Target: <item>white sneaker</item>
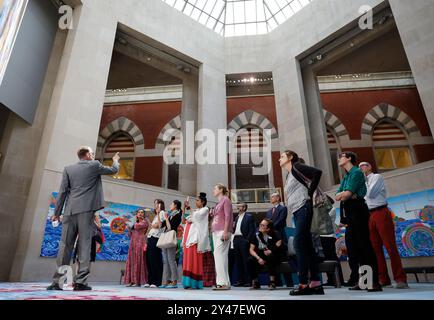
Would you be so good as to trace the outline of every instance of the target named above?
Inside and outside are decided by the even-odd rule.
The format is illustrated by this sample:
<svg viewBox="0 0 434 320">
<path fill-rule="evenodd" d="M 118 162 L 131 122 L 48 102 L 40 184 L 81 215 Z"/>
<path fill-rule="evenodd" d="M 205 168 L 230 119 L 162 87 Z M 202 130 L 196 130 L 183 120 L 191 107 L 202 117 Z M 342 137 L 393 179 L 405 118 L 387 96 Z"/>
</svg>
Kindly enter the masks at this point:
<svg viewBox="0 0 434 320">
<path fill-rule="evenodd" d="M 145 284 L 144 287 L 145 288 L 149 288 L 151 286 L 149 284 Z"/>
<path fill-rule="evenodd" d="M 409 287 L 407 283 L 405 282 L 399 282 L 395 285 L 395 289 L 409 289 Z"/>
<path fill-rule="evenodd" d="M 153 284 L 154 285 L 150 285 L 150 288 L 157 288 L 157 286 Z"/>
</svg>

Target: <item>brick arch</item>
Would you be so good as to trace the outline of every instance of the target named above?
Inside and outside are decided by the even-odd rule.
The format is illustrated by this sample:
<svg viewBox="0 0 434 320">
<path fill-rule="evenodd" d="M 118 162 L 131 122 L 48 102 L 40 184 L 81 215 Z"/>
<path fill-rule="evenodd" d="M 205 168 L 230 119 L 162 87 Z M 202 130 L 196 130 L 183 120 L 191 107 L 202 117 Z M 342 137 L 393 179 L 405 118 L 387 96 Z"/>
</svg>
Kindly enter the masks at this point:
<svg viewBox="0 0 434 320">
<path fill-rule="evenodd" d="M 124 132 L 128 134 L 133 140 L 136 148 L 144 148 L 144 138 L 141 131 L 135 123 L 125 117 L 119 117 L 111 122 L 104 128 L 100 131 L 98 139 L 97 148 L 97 154 L 102 154 L 103 148 L 104 146 L 112 135 L 117 132 Z"/>
<path fill-rule="evenodd" d="M 400 109 L 386 103 L 383 103 L 376 106 L 369 111 L 366 115 L 363 121 L 361 130 L 362 138 L 370 138 L 376 125 L 380 120 L 389 119 L 393 120 L 401 126 L 409 136 L 415 135 L 417 136 L 421 136 L 420 130 L 418 128 L 416 124 L 409 115 L 404 112 Z"/>
<path fill-rule="evenodd" d="M 348 141 L 349 139 L 349 134 L 346 128 L 340 119 L 332 113 L 324 109 L 325 110 L 323 110 L 325 123 L 327 128 L 332 131 L 333 134 L 339 139 L 342 137 L 346 137 Z"/>
<path fill-rule="evenodd" d="M 171 135 L 180 133 L 181 127 L 181 118 L 179 114 L 178 116 L 174 118 L 165 125 L 158 136 L 155 146 L 156 149 L 164 149 L 164 148 L 169 141 L 167 141 L 167 135 Z"/>
<path fill-rule="evenodd" d="M 242 128 L 248 125 L 253 125 L 258 127 L 263 130 L 271 130 L 271 136 L 272 140 L 278 139 L 279 135 L 276 129 L 270 120 L 264 116 L 252 110 L 246 110 L 237 116 L 230 122 L 228 126 L 228 130 L 233 130 L 236 132 Z"/>
</svg>

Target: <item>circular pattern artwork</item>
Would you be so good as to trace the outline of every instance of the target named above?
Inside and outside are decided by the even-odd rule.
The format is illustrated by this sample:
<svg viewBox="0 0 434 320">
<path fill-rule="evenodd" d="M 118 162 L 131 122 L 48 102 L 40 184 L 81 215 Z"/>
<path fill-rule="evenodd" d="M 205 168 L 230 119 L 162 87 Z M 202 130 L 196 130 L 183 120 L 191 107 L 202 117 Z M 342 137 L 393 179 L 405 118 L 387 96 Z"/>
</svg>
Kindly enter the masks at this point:
<svg viewBox="0 0 434 320">
<path fill-rule="evenodd" d="M 121 234 L 125 233 L 126 229 L 127 229 L 127 225 L 124 219 L 120 217 L 113 219 L 110 225 L 110 229 L 113 233 L 117 234 Z"/>
<path fill-rule="evenodd" d="M 425 253 L 431 250 L 434 246 L 434 227 L 432 227 L 428 224 L 419 222 L 407 226 L 402 234 L 402 243 L 405 249 L 409 251 L 414 254 L 421 254 Z"/>
<path fill-rule="evenodd" d="M 345 236 L 342 234 L 343 235 L 339 236 L 338 237 L 335 244 L 336 249 L 336 253 L 338 257 L 339 258 L 344 257 L 348 255 L 345 239 Z"/>
<path fill-rule="evenodd" d="M 434 219 L 434 206 L 425 206 L 419 213 L 419 218 L 423 221 L 433 221 Z"/>
</svg>

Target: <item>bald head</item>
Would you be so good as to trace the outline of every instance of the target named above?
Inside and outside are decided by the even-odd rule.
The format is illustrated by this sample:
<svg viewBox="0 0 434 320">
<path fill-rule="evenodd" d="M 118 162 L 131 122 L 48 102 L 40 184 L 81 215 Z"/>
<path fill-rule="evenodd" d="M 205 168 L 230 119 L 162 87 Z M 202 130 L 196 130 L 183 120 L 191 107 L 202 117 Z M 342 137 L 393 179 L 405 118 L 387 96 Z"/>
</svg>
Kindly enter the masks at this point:
<svg viewBox="0 0 434 320">
<path fill-rule="evenodd" d="M 361 162 L 359 165 L 359 167 L 361 170 L 366 176 L 370 174 L 371 172 L 372 174 L 372 165 L 368 162 Z"/>
</svg>

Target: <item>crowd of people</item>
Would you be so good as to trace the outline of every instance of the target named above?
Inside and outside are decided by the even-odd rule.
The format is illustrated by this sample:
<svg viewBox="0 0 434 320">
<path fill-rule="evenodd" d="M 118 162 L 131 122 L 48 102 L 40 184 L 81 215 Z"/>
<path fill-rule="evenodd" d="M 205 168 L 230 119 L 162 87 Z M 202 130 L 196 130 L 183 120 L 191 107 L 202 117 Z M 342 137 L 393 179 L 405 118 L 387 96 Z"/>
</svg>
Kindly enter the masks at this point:
<svg viewBox="0 0 434 320">
<path fill-rule="evenodd" d="M 300 285 L 289 293 L 293 295 L 324 295 L 324 285 L 334 285 L 333 275 L 327 275 L 327 282 L 323 285 L 319 271 L 319 263 L 323 260 L 339 260 L 335 248 L 336 234 L 321 235 L 319 245 L 311 231 L 313 197 L 321 179 L 322 171 L 308 165 L 294 152 L 288 151 L 281 154 L 280 166 L 288 172 L 285 185 L 286 205 L 282 203 L 281 195 L 277 193 L 271 195 L 272 208 L 266 214 L 265 218 L 257 226 L 253 216 L 247 212 L 249 206 L 244 203 L 236 204 L 238 214 L 234 217 L 232 204 L 226 187 L 220 184 L 215 186 L 213 196 L 218 199 L 215 208 L 208 209 L 206 193 L 200 193 L 195 200 L 195 210 L 187 200 L 181 210 L 181 202 L 175 199 L 169 211 L 164 211 L 164 201 L 155 200 L 155 216 L 152 224 L 144 222 L 143 211 L 137 211 L 137 222 L 131 231 L 131 245 L 127 263 L 125 281 L 128 286 L 141 286 L 157 288 L 178 288 L 176 247 L 159 250 L 158 245 L 158 236 L 176 228 L 183 222 L 185 225 L 181 246 L 182 258 L 182 286 L 186 289 L 200 289 L 211 286 L 216 290 L 227 290 L 231 288 L 232 271 L 235 265 L 237 280 L 234 287 L 249 287 L 253 290 L 261 288 L 258 273 L 267 271 L 269 275 L 268 288 L 272 290 L 282 283 L 278 268 L 282 261 L 288 260 L 288 250 L 294 250 Z M 390 255 L 397 288 L 408 288 L 395 240 L 392 216 L 387 207 L 386 192 L 382 176 L 372 173 L 372 166 L 366 162 L 360 163 L 360 167 L 356 166 L 356 155 L 351 152 L 341 153 L 338 162 L 346 172 L 335 198 L 341 203 L 341 227 L 346 227 L 346 243 L 352 274 L 345 284 L 352 290 L 362 290 L 358 283 L 360 265 L 369 265 L 373 271 L 373 285 L 368 291 L 381 291 L 382 287 L 391 285 L 383 250 L 383 245 Z M 288 213 L 293 217 L 295 226 L 293 243 L 289 244 L 286 232 Z M 148 238 L 147 253 L 137 254 L 137 248 L 141 248 Z M 293 282 L 290 276 L 283 275 L 288 286 Z M 342 271 L 339 264 L 339 281 L 344 282 Z M 141 228 L 145 224 L 150 226 L 149 232 Z M 139 239 L 134 233 L 142 234 Z M 165 283 L 160 283 L 163 276 Z M 335 216 L 329 218 L 335 220 Z"/>
<path fill-rule="evenodd" d="M 285 206 L 279 193 L 271 195 L 272 207 L 258 226 L 253 216 L 247 212 L 249 206 L 244 203 L 237 204 L 238 213 L 234 218 L 233 207 L 227 187 L 222 184 L 214 185 L 213 194 L 217 204 L 209 209 L 207 195 L 202 192 L 198 194 L 192 207 L 189 197 L 183 204 L 178 200 L 174 200 L 167 211 L 163 200 L 154 200 L 154 216 L 150 217 L 144 210 L 137 210 L 134 224 L 128 227 L 130 242 L 124 280 L 127 286 L 131 286 L 170 289 L 178 288 L 178 265 L 182 260 L 182 288 L 187 289 L 200 289 L 213 286 L 215 290 L 230 290 L 233 267 L 237 270 L 235 287 L 248 287 L 252 290 L 261 289 L 259 272 L 269 272 L 268 289 L 273 290 L 284 282 L 290 287 L 293 279 L 287 274 L 279 275 L 279 265 L 292 254 L 295 258 L 291 258 L 298 272 L 298 286 L 290 291 L 290 295 L 324 295 L 324 285 L 332 284 L 332 275 L 327 275 L 328 283 L 323 283 L 319 270 L 321 260 L 339 260 L 336 253 L 335 234 L 313 234 L 311 230 L 315 204 L 313 200 L 321 179 L 322 171 L 308 165 L 293 151 L 282 152 L 279 164 L 287 173 L 284 189 Z M 372 173 L 372 166 L 364 161 L 357 166 L 357 155 L 352 152 L 345 152 L 339 155 L 339 165 L 346 173 L 334 199 L 340 204 L 340 227 L 345 227 L 345 238 L 351 273 L 350 279 L 344 284 L 352 290 L 365 290 L 359 283 L 359 266 L 368 266 L 372 267 L 372 286 L 365 288 L 371 292 L 382 291 L 382 287 L 391 286 L 383 250 L 384 246 L 390 256 L 396 288 L 401 289 L 409 288 L 396 244 L 392 215 L 387 206 L 386 191 L 383 176 Z M 94 159 L 92 149 L 85 147 L 79 150 L 80 163 L 66 168 L 56 205 L 53 221 L 58 220 L 67 196 L 88 201 L 91 209 L 82 215 L 78 212 L 84 204 L 66 204 L 63 222 L 62 238 L 58 258 L 58 267 L 69 263 L 74 242 L 78 242 L 76 255 L 79 267 L 75 282 L 75 290 L 91 290 L 86 282 L 92 253 L 94 260 L 95 248 L 88 243 L 100 243 L 103 235 L 97 222 L 93 222 L 91 214 L 102 206 L 102 195 L 88 199 L 88 195 L 76 189 L 74 185 L 84 185 L 86 179 L 93 185 L 97 194 L 101 191 L 100 174 L 112 174 L 119 169 L 119 155 L 115 155 L 112 168 L 104 167 Z M 288 238 L 287 231 L 288 215 L 293 218 L 295 227 L 292 242 Z M 61 290 L 58 280 L 61 276 L 56 270 L 50 290 Z M 175 238 L 180 224 L 184 225 L 180 249 Z M 339 278 L 343 282 L 342 271 L 339 264 Z"/>
</svg>

